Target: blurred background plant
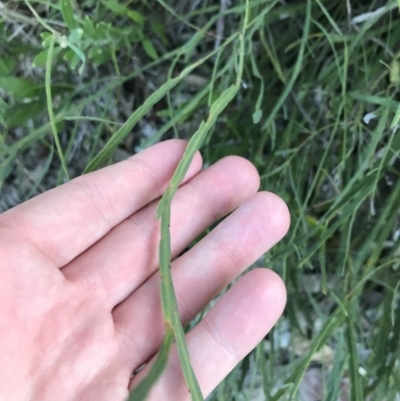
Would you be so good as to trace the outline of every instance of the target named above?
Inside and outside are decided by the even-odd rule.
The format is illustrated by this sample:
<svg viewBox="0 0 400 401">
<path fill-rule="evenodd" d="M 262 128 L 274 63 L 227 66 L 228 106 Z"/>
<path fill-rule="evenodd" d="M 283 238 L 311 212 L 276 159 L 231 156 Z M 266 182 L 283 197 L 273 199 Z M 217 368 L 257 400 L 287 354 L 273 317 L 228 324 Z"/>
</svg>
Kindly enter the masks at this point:
<svg viewBox="0 0 400 401">
<path fill-rule="evenodd" d="M 288 289 L 288 303 L 284 317 L 252 354 L 245 358 L 209 398 L 213 400 L 400 400 L 400 179 L 400 134 L 400 47 L 399 0 L 312 0 L 309 13 L 306 0 L 251 0 L 245 43 L 244 68 L 240 91 L 216 122 L 202 149 L 206 166 L 231 153 L 250 159 L 259 169 L 263 188 L 278 193 L 289 204 L 293 224 L 287 238 L 257 263 L 275 269 L 284 279 Z M 236 80 L 240 30 L 246 10 L 245 0 L 169 0 L 81 0 L 0 1 L 0 212 L 65 181 L 67 171 L 69 177 L 122 159 L 154 143 L 172 137 L 189 139 L 207 115 L 214 100 Z M 62 150 L 64 169 L 61 161 L 58 150 Z"/>
</svg>

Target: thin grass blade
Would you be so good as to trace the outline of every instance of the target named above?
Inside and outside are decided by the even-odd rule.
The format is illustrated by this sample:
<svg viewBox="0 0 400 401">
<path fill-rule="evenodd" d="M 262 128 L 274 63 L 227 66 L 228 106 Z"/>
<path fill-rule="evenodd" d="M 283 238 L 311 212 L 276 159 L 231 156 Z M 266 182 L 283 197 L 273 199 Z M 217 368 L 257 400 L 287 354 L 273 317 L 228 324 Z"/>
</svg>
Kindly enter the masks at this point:
<svg viewBox="0 0 400 401">
<path fill-rule="evenodd" d="M 341 383 L 346 362 L 346 356 L 344 350 L 344 341 L 343 336 L 344 335 L 340 334 L 337 344 L 335 348 L 335 354 L 331 371 L 328 380 L 327 387 L 327 391 L 323 400 L 324 401 L 337 401 L 339 398 L 341 387 Z"/>
<path fill-rule="evenodd" d="M 60 0 L 60 9 L 64 20 L 68 27 L 68 29 L 72 32 L 76 27 L 76 25 L 74 17 L 74 13 L 72 5 L 72 0 Z"/>
<path fill-rule="evenodd" d="M 56 125 L 52 102 L 51 83 L 51 75 L 54 47 L 55 38 L 53 34 L 50 44 L 48 53 L 46 66 L 45 87 L 47 103 L 48 112 L 52 131 L 57 150 L 60 158 L 63 170 L 67 180 L 70 180 L 70 178 L 65 158 L 60 143 Z"/>
<path fill-rule="evenodd" d="M 196 152 L 201 146 L 208 132 L 214 125 L 218 117 L 237 93 L 239 86 L 233 85 L 224 91 L 216 102 L 212 106 L 207 121 L 202 122 L 198 130 L 193 136 L 188 144 L 182 159 L 179 164 L 175 172 L 170 184 L 157 209 L 157 218 L 161 218 L 160 262 L 161 292 L 162 308 L 165 322 L 172 325 L 176 340 L 178 352 L 180 359 L 184 376 L 192 397 L 193 401 L 203 401 L 202 393 L 194 372 L 190 362 L 190 358 L 185 339 L 185 334 L 179 316 L 177 303 L 170 268 L 171 250 L 169 224 L 170 226 L 170 207 L 172 199 L 180 183 L 184 177 Z"/>
<path fill-rule="evenodd" d="M 311 0 L 308 0 L 307 3 L 305 20 L 303 34 L 298 55 L 293 72 L 287 83 L 284 90 L 279 98 L 270 114 L 266 120 L 263 126 L 264 128 L 268 127 L 273 120 L 280 109 L 289 95 L 301 71 L 305 50 L 306 45 L 308 38 L 310 28 L 311 14 L 312 4 Z"/>
<path fill-rule="evenodd" d="M 215 50 L 206 56 L 186 68 L 176 77 L 166 82 L 145 101 L 129 118 L 120 129 L 117 130 L 107 143 L 103 149 L 90 163 L 84 172 L 87 173 L 95 170 L 110 157 L 112 153 L 118 145 L 131 131 L 140 119 L 144 117 L 154 105 L 160 101 L 167 93 L 177 85 L 191 72 L 215 54 Z M 228 44 L 229 40 L 227 40 L 224 45 Z M 231 40 L 236 36 L 234 35 Z"/>
<path fill-rule="evenodd" d="M 359 366 L 358 353 L 356 347 L 356 336 L 354 324 L 354 320 L 356 317 L 354 309 L 355 309 L 353 304 L 348 310 L 351 311 L 351 315 L 346 319 L 347 323 L 347 329 L 346 331 L 348 347 L 349 359 L 349 374 L 351 390 L 351 400 L 358 401 L 364 400 L 362 390 L 362 386 L 360 374 L 359 370 Z"/>
<path fill-rule="evenodd" d="M 400 103 L 399 105 L 396 112 L 391 124 L 390 128 L 394 128 L 399 124 L 400 118 Z"/>
<path fill-rule="evenodd" d="M 188 169 L 195 154 L 200 148 L 208 132 L 214 125 L 218 117 L 237 93 L 238 89 L 237 85 L 233 85 L 225 90 L 211 108 L 207 121 L 203 121 L 187 145 L 185 152 L 174 174 L 168 189 L 166 193 L 161 200 L 157 209 L 157 219 L 161 218 L 163 212 L 167 201 L 170 201 L 178 188 L 179 184 L 184 177 Z"/>
<path fill-rule="evenodd" d="M 157 355 L 157 357 L 149 372 L 146 376 L 135 388 L 131 393 L 127 401 L 141 401 L 145 400 L 149 393 L 152 387 L 156 382 L 159 378 L 167 365 L 169 353 L 173 340 L 173 332 L 171 327 L 167 325 L 166 330 L 163 342 Z"/>
</svg>

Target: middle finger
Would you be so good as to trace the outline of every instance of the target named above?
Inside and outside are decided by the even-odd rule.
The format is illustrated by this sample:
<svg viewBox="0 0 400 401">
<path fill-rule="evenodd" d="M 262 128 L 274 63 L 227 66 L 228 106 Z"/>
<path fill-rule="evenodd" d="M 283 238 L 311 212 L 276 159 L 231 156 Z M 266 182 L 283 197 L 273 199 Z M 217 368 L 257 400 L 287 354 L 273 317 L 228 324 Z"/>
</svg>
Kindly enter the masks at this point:
<svg viewBox="0 0 400 401">
<path fill-rule="evenodd" d="M 154 273 L 158 265 L 158 250 L 160 227 L 159 221 L 155 221 L 155 211 L 158 203 L 153 203 L 136 213 L 113 229 L 110 233 L 64 268 L 61 270 L 66 278 L 78 284 L 99 304 L 110 309 L 122 301 Z M 211 224 L 236 208 L 257 191 L 259 184 L 259 177 L 253 165 L 244 159 L 232 156 L 223 159 L 200 173 L 179 189 L 171 205 L 171 249 L 172 257 L 176 257 L 200 234 Z"/>
</svg>

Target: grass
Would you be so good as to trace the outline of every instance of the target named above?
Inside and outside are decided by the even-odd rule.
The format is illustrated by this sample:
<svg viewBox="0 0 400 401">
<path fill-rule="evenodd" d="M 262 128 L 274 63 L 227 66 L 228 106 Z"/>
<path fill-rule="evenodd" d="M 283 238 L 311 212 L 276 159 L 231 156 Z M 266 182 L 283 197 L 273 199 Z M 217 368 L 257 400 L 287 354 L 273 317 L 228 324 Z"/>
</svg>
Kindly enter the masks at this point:
<svg viewBox="0 0 400 401">
<path fill-rule="evenodd" d="M 78 8 L 66 2 L 32 1 L 28 3 L 37 13 L 39 20 L 23 2 L 4 2 L 0 12 L 0 34 L 3 45 L 0 51 L 0 160 L 1 210 L 5 209 L 65 180 L 65 170 L 73 177 L 112 162 L 160 140 L 176 136 L 189 140 L 216 106 L 215 101 L 234 85 L 236 91 L 208 126 L 202 149 L 207 165 L 230 153 L 248 157 L 259 170 L 263 188 L 276 192 L 287 201 L 293 218 L 289 236 L 263 258 L 262 263 L 280 273 L 288 287 L 288 304 L 283 318 L 257 349 L 236 368 L 209 398 L 215 400 L 266 399 L 270 400 L 311 399 L 307 385 L 313 370 L 319 373 L 323 401 L 340 400 L 348 393 L 350 400 L 397 400 L 400 392 L 400 271 L 399 234 L 400 180 L 399 91 L 400 85 L 399 8 L 398 1 L 325 0 L 303 1 L 250 0 L 235 0 L 221 15 L 221 2 L 173 2 L 81 1 Z M 58 134 L 59 146 L 54 145 L 51 132 Z M 51 94 L 53 102 L 48 106 L 46 92 Z M 242 29 L 248 11 L 247 28 Z M 217 26 L 223 37 L 216 37 Z M 65 165 L 57 158 L 63 154 Z"/>
</svg>

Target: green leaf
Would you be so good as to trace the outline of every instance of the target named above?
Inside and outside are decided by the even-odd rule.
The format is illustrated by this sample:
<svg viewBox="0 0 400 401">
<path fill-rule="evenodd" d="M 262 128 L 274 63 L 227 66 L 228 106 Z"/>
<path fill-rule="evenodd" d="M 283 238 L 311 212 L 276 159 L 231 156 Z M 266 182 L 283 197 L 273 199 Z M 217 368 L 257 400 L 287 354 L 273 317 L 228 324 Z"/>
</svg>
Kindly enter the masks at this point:
<svg viewBox="0 0 400 401">
<path fill-rule="evenodd" d="M 115 14 L 122 16 L 130 16 L 128 15 L 131 10 L 126 6 L 121 4 L 117 1 L 113 0 L 106 0 L 102 2 L 106 8 L 113 12 Z"/>
<path fill-rule="evenodd" d="M 84 54 L 78 47 L 73 44 L 69 42 L 67 42 L 67 46 L 73 51 L 80 60 L 82 63 L 78 71 L 80 75 L 83 71 L 85 65 L 86 59 L 85 55 Z"/>
<path fill-rule="evenodd" d="M 78 28 L 71 31 L 71 32 L 68 38 L 69 42 L 74 44 L 78 44 L 80 41 L 82 37 L 83 33 L 83 29 L 82 28 Z"/>
<path fill-rule="evenodd" d="M 0 58 L 0 75 L 1 75 L 5 76 L 10 74 L 13 70 L 16 64 L 16 60 L 14 58 L 8 57 L 2 57 L 4 58 Z"/>
<path fill-rule="evenodd" d="M 145 20 L 143 16 L 138 12 L 133 10 L 129 10 L 127 13 L 127 16 L 133 21 L 142 26 L 144 25 Z"/>
<path fill-rule="evenodd" d="M 50 44 L 52 40 L 52 33 L 48 32 L 41 32 L 40 35 L 42 39 L 42 46 L 44 47 L 48 47 Z"/>
<path fill-rule="evenodd" d="M 80 59 L 76 53 L 73 50 L 69 49 L 65 52 L 65 53 L 63 57 L 64 60 L 67 61 L 71 70 L 74 70 L 77 66 L 80 60 Z"/>
<path fill-rule="evenodd" d="M 45 49 L 36 55 L 32 63 L 32 64 L 34 68 L 39 67 L 43 67 L 45 66 L 47 61 L 48 49 Z M 63 49 L 59 47 L 58 47 L 54 49 L 54 53 L 53 58 L 54 60 L 55 58 Z"/>
<path fill-rule="evenodd" d="M 144 50 L 149 57 L 154 60 L 158 59 L 158 55 L 156 50 L 153 44 L 149 39 L 145 38 L 141 41 Z"/>
<path fill-rule="evenodd" d="M 262 111 L 259 109 L 257 109 L 254 113 L 252 117 L 253 119 L 253 123 L 256 124 L 261 120 L 262 116 Z"/>
<path fill-rule="evenodd" d="M 44 67 L 46 64 L 48 52 L 48 49 L 45 49 L 37 54 L 34 59 L 32 63 L 32 65 L 34 68 L 39 67 Z"/>
<path fill-rule="evenodd" d="M 60 0 L 60 7 L 64 22 L 66 23 L 71 33 L 76 27 L 76 23 L 74 19 L 74 14 L 72 4 L 72 0 Z"/>
<path fill-rule="evenodd" d="M 91 38 L 94 38 L 96 33 L 96 30 L 94 25 L 91 19 L 87 16 L 86 16 L 84 21 L 83 28 L 85 35 Z"/>
<path fill-rule="evenodd" d="M 71 70 L 74 70 L 76 68 L 79 63 L 80 60 L 76 53 L 75 52 L 71 61 L 70 59 L 69 66 Z"/>
<path fill-rule="evenodd" d="M 8 93 L 13 97 L 16 102 L 21 99 L 37 88 L 37 85 L 28 80 L 23 78 L 11 77 L 0 77 L 0 88 L 4 89 Z"/>
</svg>

